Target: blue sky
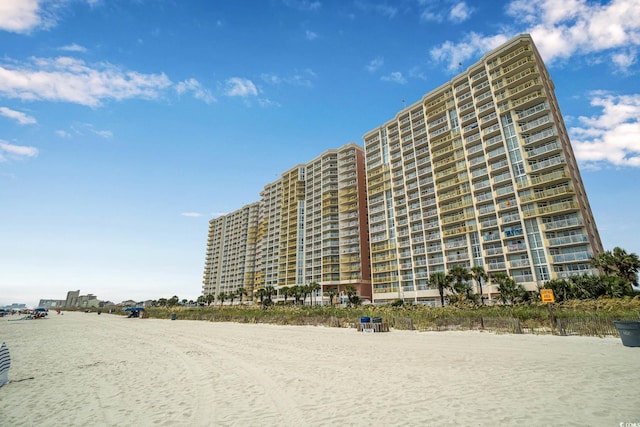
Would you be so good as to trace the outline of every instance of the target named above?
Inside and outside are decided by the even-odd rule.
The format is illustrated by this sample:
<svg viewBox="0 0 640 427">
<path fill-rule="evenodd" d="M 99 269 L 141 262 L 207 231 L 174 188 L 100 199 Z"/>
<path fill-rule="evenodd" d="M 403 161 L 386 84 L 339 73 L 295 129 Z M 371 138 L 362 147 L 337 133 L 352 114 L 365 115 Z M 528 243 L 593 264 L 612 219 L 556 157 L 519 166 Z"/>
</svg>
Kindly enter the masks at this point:
<svg viewBox="0 0 640 427">
<path fill-rule="evenodd" d="M 15 302 L 35 305 L 40 298 L 63 299 L 67 291 L 77 289 L 114 302 L 172 297 L 194 299 L 200 294 L 208 220 L 257 200 L 264 185 L 289 168 L 352 141 L 362 144 L 361 135 L 391 118 L 402 108 L 444 83 L 492 49 L 519 33 L 531 33 L 549 68 L 605 249 L 618 246 L 639 254 L 640 170 L 640 93 L 638 56 L 640 48 L 640 0 L 588 1 L 523 0 L 480 2 L 452 0 L 406 0 L 388 1 L 342 0 L 166 1 L 158 0 L 0 0 L 0 305 Z"/>
</svg>

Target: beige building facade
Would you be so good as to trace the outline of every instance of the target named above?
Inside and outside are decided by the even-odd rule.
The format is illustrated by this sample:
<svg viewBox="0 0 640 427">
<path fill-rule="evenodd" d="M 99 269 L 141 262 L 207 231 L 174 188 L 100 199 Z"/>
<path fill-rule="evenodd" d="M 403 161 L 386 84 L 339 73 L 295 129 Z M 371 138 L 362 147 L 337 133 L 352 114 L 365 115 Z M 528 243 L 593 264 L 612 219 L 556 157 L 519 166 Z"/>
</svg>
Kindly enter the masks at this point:
<svg viewBox="0 0 640 427">
<path fill-rule="evenodd" d="M 590 265 L 590 258 L 603 249 L 554 92 L 554 85 L 530 36 L 521 35 L 483 56 L 481 60 L 448 82 L 423 96 L 420 101 L 403 109 L 392 119 L 364 135 L 367 170 L 373 301 L 384 302 L 401 298 L 409 301 L 439 304 L 439 293 L 427 281 L 434 272 L 448 272 L 454 265 L 469 269 L 480 265 L 490 275 L 503 272 L 530 291 L 550 279 L 585 273 L 598 274 Z M 484 286 L 487 297 L 496 292 L 494 286 Z"/>
<path fill-rule="evenodd" d="M 256 264 L 256 243 L 258 232 L 259 203 L 256 202 L 245 206 L 240 209 L 229 214 L 210 220 L 208 233 L 205 266 L 203 278 L 203 295 L 210 294 L 216 296 L 223 292 L 227 294 L 237 292 L 242 289 L 248 292 L 252 289 L 255 278 Z"/>
<path fill-rule="evenodd" d="M 366 181 L 363 148 L 355 143 L 349 143 L 337 149 L 328 150 L 309 162 L 298 165 L 284 172 L 279 179 L 266 185 L 260 195 L 260 201 L 210 221 L 203 285 L 203 295 L 235 292 L 241 284 L 249 295 L 262 288 L 273 288 L 276 294 L 271 297 L 277 301 L 285 299 L 280 289 L 317 283 L 320 287 L 313 297 L 314 302 L 324 303 L 328 301 L 324 293 L 332 287 L 344 296 L 347 286 L 353 286 L 361 298 L 371 300 L 371 290 L 366 200 Z"/>
</svg>

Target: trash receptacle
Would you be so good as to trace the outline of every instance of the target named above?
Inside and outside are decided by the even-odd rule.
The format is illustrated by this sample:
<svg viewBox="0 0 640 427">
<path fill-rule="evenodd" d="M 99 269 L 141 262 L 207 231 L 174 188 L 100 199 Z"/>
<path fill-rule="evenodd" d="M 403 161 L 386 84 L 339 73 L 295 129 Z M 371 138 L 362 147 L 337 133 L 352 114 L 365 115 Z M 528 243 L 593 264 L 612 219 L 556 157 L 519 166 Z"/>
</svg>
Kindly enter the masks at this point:
<svg viewBox="0 0 640 427">
<path fill-rule="evenodd" d="M 618 330 L 623 345 L 629 347 L 640 347 L 640 321 L 631 320 L 629 321 L 613 321 L 614 325 Z"/>
<path fill-rule="evenodd" d="M 171 320 L 176 320 L 176 313 L 172 313 L 171 316 Z"/>
</svg>

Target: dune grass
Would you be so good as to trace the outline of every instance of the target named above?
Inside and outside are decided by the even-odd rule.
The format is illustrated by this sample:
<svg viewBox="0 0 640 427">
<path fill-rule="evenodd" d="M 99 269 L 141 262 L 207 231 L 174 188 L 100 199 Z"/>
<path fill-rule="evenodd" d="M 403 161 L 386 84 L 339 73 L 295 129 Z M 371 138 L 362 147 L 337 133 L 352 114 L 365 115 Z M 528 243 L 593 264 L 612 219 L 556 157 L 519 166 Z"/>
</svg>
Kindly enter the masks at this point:
<svg viewBox="0 0 640 427">
<path fill-rule="evenodd" d="M 479 325 L 492 330 L 491 325 L 505 325 L 507 331 L 513 328 L 511 323 L 517 319 L 517 329 L 521 329 L 525 332 L 549 329 L 551 325 L 547 305 L 542 303 L 533 303 L 528 305 L 462 306 L 432 307 L 407 305 L 399 307 L 370 305 L 357 307 L 276 305 L 264 308 L 260 305 L 245 306 L 239 305 L 192 307 L 155 307 L 147 308 L 150 317 L 168 319 L 175 313 L 176 319 L 213 321 L 218 322 L 263 323 L 286 325 L 312 325 L 336 327 L 353 327 L 363 316 L 380 317 L 393 328 L 400 329 L 434 330 L 442 329 L 444 325 L 459 325 L 458 329 L 477 329 Z M 589 324 L 611 323 L 614 319 L 640 319 L 640 296 L 632 298 L 585 300 L 576 300 L 553 304 L 553 310 L 555 318 L 584 324 L 587 335 L 601 335 L 601 333 L 589 333 Z M 594 326 L 591 330 L 596 331 L 601 330 Z"/>
</svg>

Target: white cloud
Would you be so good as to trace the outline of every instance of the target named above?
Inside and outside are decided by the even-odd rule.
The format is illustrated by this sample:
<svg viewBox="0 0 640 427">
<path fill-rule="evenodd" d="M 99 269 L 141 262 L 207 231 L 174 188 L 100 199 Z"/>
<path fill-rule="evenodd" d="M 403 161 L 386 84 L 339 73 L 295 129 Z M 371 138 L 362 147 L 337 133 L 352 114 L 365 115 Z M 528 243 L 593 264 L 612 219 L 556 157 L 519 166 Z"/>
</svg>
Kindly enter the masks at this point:
<svg viewBox="0 0 640 427">
<path fill-rule="evenodd" d="M 268 73 L 262 73 L 260 77 L 264 82 L 269 84 L 276 85 L 283 83 L 283 79 L 277 75 Z"/>
<path fill-rule="evenodd" d="M 172 84 L 165 74 L 146 74 L 130 71 L 124 71 L 105 62 L 91 67 L 83 61 L 69 57 L 59 57 L 54 59 L 42 58 L 32 58 L 31 63 L 19 65 L 0 64 L 0 95 L 26 100 L 64 101 L 94 107 L 101 105 L 104 100 L 112 99 L 119 100 L 135 98 L 154 99 L 159 97 L 162 90 Z"/>
<path fill-rule="evenodd" d="M 316 39 L 319 36 L 315 32 L 308 30 L 307 29 L 305 34 L 307 39 L 311 41 Z"/>
<path fill-rule="evenodd" d="M 27 32 L 41 24 L 42 20 L 40 14 L 40 6 L 38 0 L 4 0 L 0 2 L 0 30 L 20 33 Z"/>
<path fill-rule="evenodd" d="M 179 95 L 187 92 L 191 92 L 195 98 L 203 101 L 209 104 L 216 101 L 215 97 L 211 93 L 211 92 L 203 88 L 199 82 L 195 79 L 192 78 L 187 80 L 180 82 L 176 84 L 175 89 Z"/>
<path fill-rule="evenodd" d="M 10 109 L 6 107 L 0 107 L 0 115 L 4 116 L 17 121 L 20 125 L 35 124 L 37 123 L 36 119 L 24 113 Z"/>
<path fill-rule="evenodd" d="M 471 16 L 473 9 L 467 5 L 465 1 L 459 1 L 455 3 L 450 7 L 442 1 L 433 0 L 429 1 L 418 1 L 419 5 L 422 9 L 420 16 L 420 21 L 435 22 L 439 23 L 447 20 L 454 23 L 460 23 L 468 20 Z"/>
<path fill-rule="evenodd" d="M 188 217 L 201 217 L 202 215 L 201 213 L 195 212 L 185 212 L 181 213 L 181 216 Z"/>
<path fill-rule="evenodd" d="M 392 82 L 400 84 L 406 84 L 407 80 L 406 79 L 402 74 L 401 72 L 392 72 L 392 73 L 386 76 L 382 76 L 380 80 Z"/>
<path fill-rule="evenodd" d="M 275 101 L 265 98 L 259 98 L 257 99 L 258 105 L 260 105 L 262 107 L 279 107 L 282 105 L 281 104 Z"/>
<path fill-rule="evenodd" d="M 616 96 L 600 92 L 595 92 L 591 101 L 591 106 L 602 108 L 602 114 L 589 117 L 580 116 L 579 120 L 582 126 L 569 128 L 569 131 L 577 160 L 588 167 L 597 167 L 608 164 L 616 166 L 640 167 L 640 94 Z"/>
<path fill-rule="evenodd" d="M 566 0 L 562 2 L 550 0 L 515 0 L 508 5 L 507 13 L 519 21 L 529 25 L 527 32 L 531 33 L 541 54 L 546 62 L 551 62 L 557 59 L 565 59 L 577 54 L 586 54 L 603 51 L 613 50 L 612 55 L 618 55 L 618 64 L 623 65 L 628 62 L 619 56 L 618 50 L 640 44 L 640 0 L 613 0 L 607 4 L 589 3 L 585 0 Z"/>
<path fill-rule="evenodd" d="M 490 36 L 473 33 L 466 35 L 461 42 L 456 43 L 448 41 L 431 50 L 431 56 L 435 61 L 448 63 L 448 71 L 455 72 L 460 64 L 477 54 L 494 48 L 518 33 L 530 33 L 545 62 L 549 64 L 557 60 L 565 60 L 576 55 L 585 55 L 600 52 L 607 52 L 611 57 L 610 63 L 624 71 L 636 61 L 636 46 L 640 45 L 640 0 L 613 0 L 606 4 L 596 3 L 589 3 L 585 0 L 514 0 L 507 4 L 506 13 L 515 19 L 518 24 L 524 24 L 524 28 L 520 27 L 507 29 L 503 33 Z M 432 16 L 427 9 L 426 16 L 430 19 L 438 19 L 439 15 Z"/>
<path fill-rule="evenodd" d="M 320 9 L 322 5 L 321 1 L 299 0 L 283 0 L 283 2 L 286 6 L 305 11 L 314 11 Z"/>
<path fill-rule="evenodd" d="M 77 44 L 74 43 L 72 44 L 60 47 L 58 50 L 72 52 L 86 52 L 87 50 L 86 48 Z"/>
<path fill-rule="evenodd" d="M 398 12 L 398 8 L 391 6 L 387 4 L 376 3 L 369 1 L 356 0 L 353 5 L 365 13 L 370 13 L 377 14 L 390 19 L 394 18 Z M 356 17 L 352 14 L 348 15 L 352 20 Z"/>
<path fill-rule="evenodd" d="M 389 18 L 394 18 L 397 13 L 397 8 L 391 6 L 385 5 L 376 5 L 375 8 L 378 13 Z"/>
<path fill-rule="evenodd" d="M 421 13 L 420 18 L 421 21 L 425 21 L 430 22 L 428 21 L 437 22 L 442 22 L 443 20 L 443 15 L 441 12 L 429 10 L 428 8 Z"/>
<path fill-rule="evenodd" d="M 421 69 L 420 67 L 416 66 L 411 68 L 408 72 L 409 77 L 413 78 L 417 78 L 422 80 L 426 80 L 428 78 L 427 77 Z"/>
<path fill-rule="evenodd" d="M 384 59 L 381 57 L 377 57 L 371 61 L 365 66 L 366 70 L 370 72 L 374 72 L 378 70 L 384 63 Z"/>
<path fill-rule="evenodd" d="M 26 157 L 34 157 L 38 155 L 38 149 L 34 147 L 14 145 L 0 139 L 0 161 L 6 161 L 10 158 L 19 159 Z"/>
<path fill-rule="evenodd" d="M 226 87 L 225 94 L 228 96 L 240 96 L 238 97 L 257 96 L 259 91 L 251 80 L 237 77 L 233 77 L 226 81 Z"/>
<path fill-rule="evenodd" d="M 100 137 L 105 139 L 109 139 L 113 137 L 113 133 L 111 131 L 105 130 L 93 130 L 92 128 L 92 132 Z"/>
<path fill-rule="evenodd" d="M 64 130 L 56 130 L 55 133 L 58 136 L 62 138 L 71 138 L 75 136 L 83 137 L 89 134 L 93 134 L 98 136 L 104 139 L 109 139 L 113 137 L 113 132 L 109 130 L 105 130 L 95 129 L 94 125 L 89 123 L 74 123 L 70 128 L 71 132 Z"/>
<path fill-rule="evenodd" d="M 316 75 L 314 71 L 310 69 L 305 69 L 300 71 L 295 69 L 292 75 L 282 77 L 275 74 L 265 73 L 261 74 L 260 79 L 264 82 L 271 85 L 277 85 L 286 84 L 296 86 L 312 87 L 313 85 L 312 79 L 316 77 Z"/>
<path fill-rule="evenodd" d="M 628 72 L 630 67 L 636 63 L 637 53 L 635 49 L 631 49 L 627 52 L 622 51 L 611 55 L 611 60 L 612 58 L 613 63 L 617 65 L 618 69 L 624 73 Z"/>
<path fill-rule="evenodd" d="M 459 2 L 452 7 L 449 14 L 449 20 L 456 23 L 460 23 L 465 21 L 470 18 L 472 13 L 472 9 L 464 2 Z"/>
<path fill-rule="evenodd" d="M 488 37 L 472 32 L 465 36 L 464 40 L 459 43 L 455 43 L 448 41 L 437 47 L 431 49 L 430 54 L 433 59 L 438 62 L 448 62 L 447 69 L 451 72 L 460 71 L 460 66 L 464 67 L 464 62 L 475 55 L 479 52 L 485 52 L 493 49 L 508 41 L 510 37 L 502 34 Z"/>
</svg>

